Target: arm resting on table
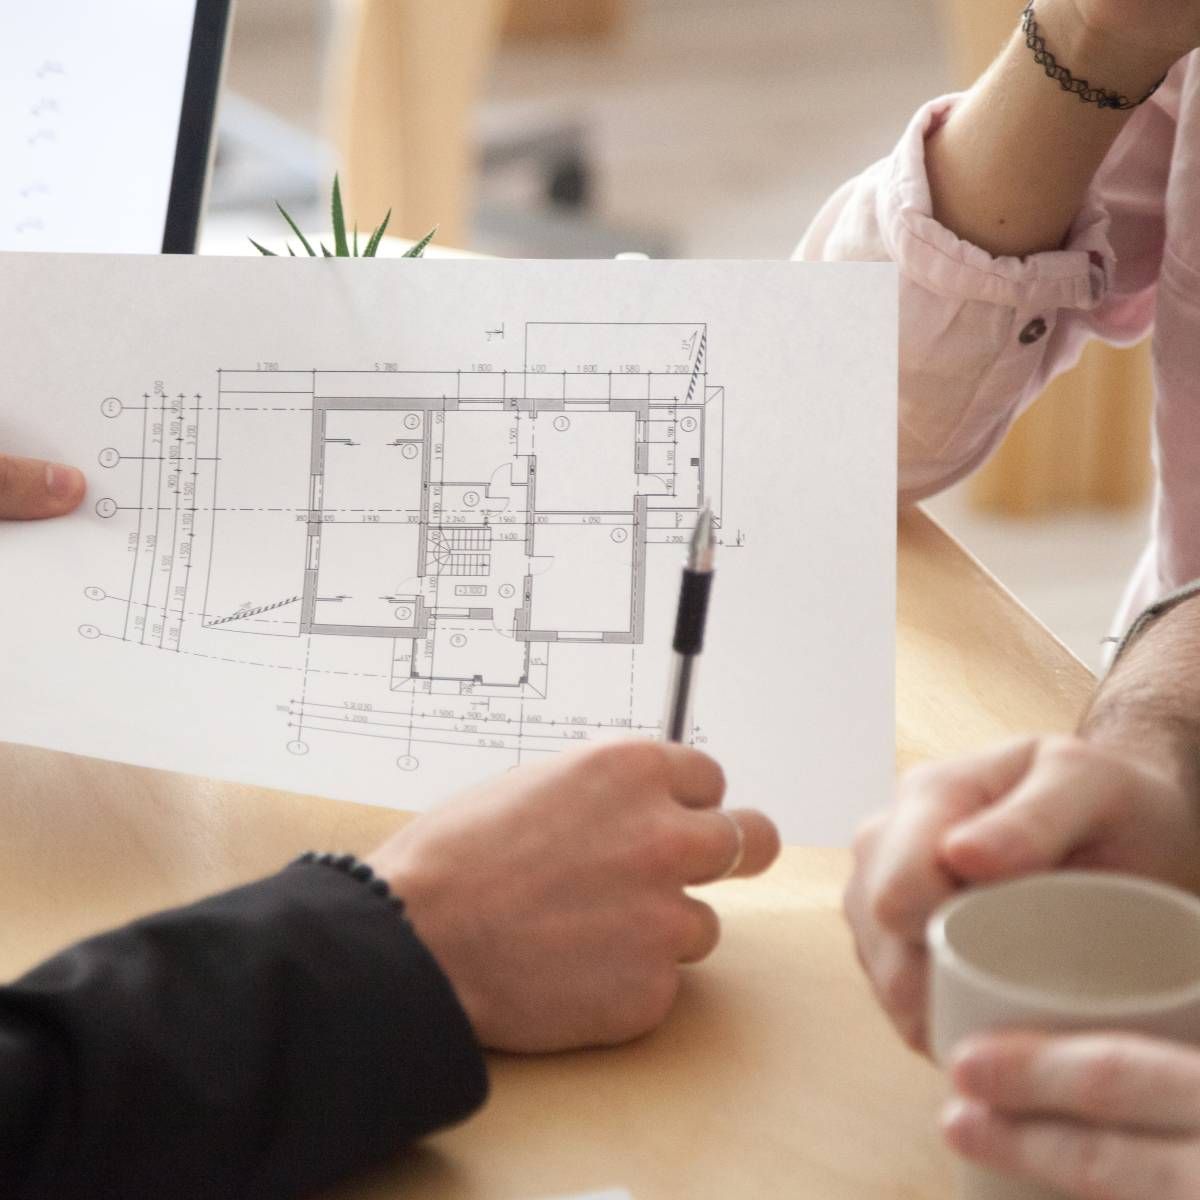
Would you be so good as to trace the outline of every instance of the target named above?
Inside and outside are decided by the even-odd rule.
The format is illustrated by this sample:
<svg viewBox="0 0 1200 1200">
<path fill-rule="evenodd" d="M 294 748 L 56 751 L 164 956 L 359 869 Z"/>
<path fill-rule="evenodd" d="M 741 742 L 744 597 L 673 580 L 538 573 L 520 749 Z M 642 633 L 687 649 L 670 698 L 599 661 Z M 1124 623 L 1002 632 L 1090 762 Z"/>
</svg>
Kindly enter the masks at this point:
<svg viewBox="0 0 1200 1200">
<path fill-rule="evenodd" d="M 407 1142 L 471 1114 L 488 1090 L 481 1050 L 449 983 L 393 903 L 342 871 L 317 864 L 297 864 L 264 881 L 131 924 L 68 949 L 0 991 L 0 1194 L 15 1200 L 59 1200 L 152 1197 L 293 1197 L 308 1193 L 394 1153 Z"/>
</svg>

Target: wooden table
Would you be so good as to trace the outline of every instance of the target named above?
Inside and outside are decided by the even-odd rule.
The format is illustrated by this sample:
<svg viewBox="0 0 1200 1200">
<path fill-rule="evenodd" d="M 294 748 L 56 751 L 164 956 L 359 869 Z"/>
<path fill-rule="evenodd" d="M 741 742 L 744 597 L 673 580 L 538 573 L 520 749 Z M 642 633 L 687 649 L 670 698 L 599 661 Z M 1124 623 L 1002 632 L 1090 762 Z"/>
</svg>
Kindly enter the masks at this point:
<svg viewBox="0 0 1200 1200">
<path fill-rule="evenodd" d="M 329 1199 L 530 1200 L 620 1184 L 640 1200 L 795 1197 L 811 1200 L 937 1200 L 948 1195 L 948 1164 L 932 1126 L 942 1086 L 936 1073 L 893 1038 L 857 969 L 838 906 L 848 864 L 846 852 L 794 848 L 762 880 L 721 883 L 709 893 L 725 922 L 723 944 L 707 963 L 689 970 L 677 1009 L 660 1032 L 623 1049 L 530 1059 L 497 1057 L 492 1061 L 493 1097 L 482 1115 L 402 1156 L 391 1169 L 338 1190 Z M 15 974 L 68 941 L 118 922 L 265 874 L 309 846 L 365 852 L 406 818 L 395 812 L 206 781 L 0 744 L 0 778 L 5 781 L 0 843 L 0 978 Z M 916 511 L 901 519 L 899 545 L 897 735 L 900 764 L 965 751 L 1021 731 L 1069 728 L 1092 687 L 1089 673 L 930 519 Z"/>
</svg>

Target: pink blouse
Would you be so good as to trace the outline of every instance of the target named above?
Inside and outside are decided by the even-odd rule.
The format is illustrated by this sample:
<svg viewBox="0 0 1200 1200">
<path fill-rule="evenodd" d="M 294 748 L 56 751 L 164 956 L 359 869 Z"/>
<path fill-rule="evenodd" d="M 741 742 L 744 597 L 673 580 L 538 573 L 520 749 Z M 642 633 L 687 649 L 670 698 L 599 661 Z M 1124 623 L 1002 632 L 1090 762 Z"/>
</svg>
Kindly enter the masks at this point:
<svg viewBox="0 0 1200 1200">
<path fill-rule="evenodd" d="M 938 98 L 918 111 L 893 154 L 841 188 L 823 207 L 795 254 L 805 260 L 894 260 L 901 273 L 899 500 L 910 503 L 941 490 L 978 467 L 996 447 L 1010 424 L 1054 376 L 1073 365 L 1090 337 L 1126 346 L 1154 330 L 1156 498 L 1152 538 L 1125 596 L 1117 626 L 1158 596 L 1200 575 L 1200 53 L 1178 62 L 1160 91 L 1133 115 L 1106 158 L 1061 251 L 998 259 L 934 221 L 924 158 L 925 139 L 943 122 L 958 96 Z"/>
</svg>

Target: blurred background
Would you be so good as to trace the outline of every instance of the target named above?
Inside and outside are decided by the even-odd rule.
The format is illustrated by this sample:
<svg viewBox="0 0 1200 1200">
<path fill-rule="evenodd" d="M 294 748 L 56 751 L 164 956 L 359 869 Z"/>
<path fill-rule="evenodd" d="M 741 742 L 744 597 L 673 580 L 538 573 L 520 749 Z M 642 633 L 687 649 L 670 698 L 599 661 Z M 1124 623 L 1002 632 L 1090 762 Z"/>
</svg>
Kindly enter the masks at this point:
<svg viewBox="0 0 1200 1200">
<path fill-rule="evenodd" d="M 839 184 L 889 152 L 918 104 L 975 78 L 1017 23 L 1018 0 L 483 0 L 238 0 L 203 249 L 221 251 L 247 236 L 272 237 L 282 229 L 272 203 L 278 198 L 309 230 L 328 229 L 328 183 L 340 169 L 350 215 L 367 229 L 393 209 L 390 232 L 415 239 L 437 224 L 439 242 L 486 253 L 536 257 L 605 257 L 630 249 L 659 257 L 787 258 L 822 202 Z M 1100 347 L 1020 420 L 996 459 L 977 477 L 926 506 L 1091 668 L 1099 668 L 1113 610 L 1147 535 L 1149 393 L 1144 349 L 1119 355 Z"/>
</svg>

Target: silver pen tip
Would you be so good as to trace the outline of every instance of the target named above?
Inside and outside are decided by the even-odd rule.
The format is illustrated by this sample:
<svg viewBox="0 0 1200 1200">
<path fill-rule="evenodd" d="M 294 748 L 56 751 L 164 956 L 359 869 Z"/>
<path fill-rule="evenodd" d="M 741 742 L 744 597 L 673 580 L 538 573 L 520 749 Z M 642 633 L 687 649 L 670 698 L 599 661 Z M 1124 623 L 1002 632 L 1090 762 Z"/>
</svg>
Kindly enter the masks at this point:
<svg viewBox="0 0 1200 1200">
<path fill-rule="evenodd" d="M 712 571 L 714 567 L 714 559 L 715 545 L 713 515 L 710 503 L 706 502 L 700 511 L 695 525 L 690 544 L 687 565 L 690 571 Z"/>
</svg>

